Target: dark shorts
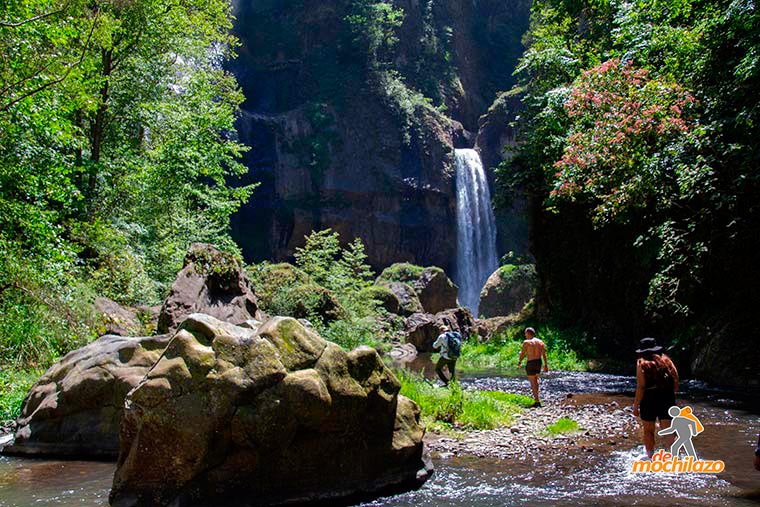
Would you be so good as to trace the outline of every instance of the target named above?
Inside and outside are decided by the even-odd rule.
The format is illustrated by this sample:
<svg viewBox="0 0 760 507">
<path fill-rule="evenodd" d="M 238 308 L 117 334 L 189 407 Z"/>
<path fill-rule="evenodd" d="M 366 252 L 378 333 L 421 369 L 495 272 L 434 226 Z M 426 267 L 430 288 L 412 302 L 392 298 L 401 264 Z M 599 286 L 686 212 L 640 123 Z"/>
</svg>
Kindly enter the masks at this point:
<svg viewBox="0 0 760 507">
<path fill-rule="evenodd" d="M 534 375 L 538 375 L 540 373 L 542 364 L 542 360 L 540 359 L 530 360 L 525 364 L 526 374 L 530 376 Z"/>
<path fill-rule="evenodd" d="M 675 393 L 671 390 L 662 390 L 652 389 L 650 390 L 645 390 L 643 397 L 640 404 L 640 418 L 644 421 L 652 422 L 656 420 L 671 420 L 672 416 L 667 412 L 672 406 L 676 405 L 675 398 Z"/>
</svg>

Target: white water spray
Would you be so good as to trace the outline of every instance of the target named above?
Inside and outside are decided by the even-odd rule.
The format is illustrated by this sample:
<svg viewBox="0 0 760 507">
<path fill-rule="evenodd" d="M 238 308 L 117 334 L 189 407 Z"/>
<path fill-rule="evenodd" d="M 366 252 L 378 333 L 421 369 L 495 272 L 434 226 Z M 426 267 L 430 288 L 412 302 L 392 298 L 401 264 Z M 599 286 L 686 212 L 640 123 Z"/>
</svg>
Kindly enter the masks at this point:
<svg viewBox="0 0 760 507">
<path fill-rule="evenodd" d="M 459 302 L 470 309 L 477 318 L 480 292 L 488 278 L 498 266 L 496 247 L 496 227 L 487 178 L 479 155 L 474 149 L 456 149 L 457 233 L 457 257 L 455 281 L 459 287 Z"/>
</svg>

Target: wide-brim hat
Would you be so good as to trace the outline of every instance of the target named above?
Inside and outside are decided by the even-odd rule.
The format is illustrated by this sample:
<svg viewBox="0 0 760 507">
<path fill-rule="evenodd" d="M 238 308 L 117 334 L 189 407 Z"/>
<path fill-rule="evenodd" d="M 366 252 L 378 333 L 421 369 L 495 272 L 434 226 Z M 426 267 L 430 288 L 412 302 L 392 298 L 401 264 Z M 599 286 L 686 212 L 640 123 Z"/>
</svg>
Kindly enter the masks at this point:
<svg viewBox="0 0 760 507">
<path fill-rule="evenodd" d="M 635 351 L 639 354 L 648 353 L 657 353 L 662 351 L 663 347 L 659 346 L 654 338 L 648 337 L 640 340 L 640 348 Z"/>
</svg>

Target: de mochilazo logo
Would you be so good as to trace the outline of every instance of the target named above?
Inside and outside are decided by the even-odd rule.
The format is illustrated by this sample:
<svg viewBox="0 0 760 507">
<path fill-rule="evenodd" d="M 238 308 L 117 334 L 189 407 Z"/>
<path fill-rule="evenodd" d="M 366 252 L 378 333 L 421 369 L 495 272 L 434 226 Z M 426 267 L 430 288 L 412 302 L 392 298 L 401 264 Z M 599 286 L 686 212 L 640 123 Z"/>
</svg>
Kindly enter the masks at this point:
<svg viewBox="0 0 760 507">
<path fill-rule="evenodd" d="M 657 432 L 662 436 L 673 434 L 676 436 L 669 453 L 662 449 L 655 453 L 650 460 L 638 460 L 633 463 L 632 472 L 637 473 L 721 473 L 725 468 L 724 461 L 702 460 L 698 458 L 692 439 L 704 431 L 704 427 L 699 420 L 693 413 L 691 407 L 680 408 L 674 405 L 668 412 L 672 418 L 670 427 Z M 686 455 L 682 460 L 679 455 L 682 449 Z"/>
</svg>

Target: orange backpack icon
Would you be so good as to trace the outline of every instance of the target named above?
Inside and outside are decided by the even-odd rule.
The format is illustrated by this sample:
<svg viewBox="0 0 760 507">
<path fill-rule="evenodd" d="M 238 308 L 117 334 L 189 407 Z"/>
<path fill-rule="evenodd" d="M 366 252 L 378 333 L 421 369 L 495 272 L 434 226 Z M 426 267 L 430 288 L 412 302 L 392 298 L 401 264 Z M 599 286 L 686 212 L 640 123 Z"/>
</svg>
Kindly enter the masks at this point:
<svg viewBox="0 0 760 507">
<path fill-rule="evenodd" d="M 680 409 L 680 413 L 679 415 L 695 422 L 696 426 L 696 435 L 697 435 L 704 431 L 704 427 L 700 421 L 693 413 L 691 407 L 687 406 Z"/>
</svg>

